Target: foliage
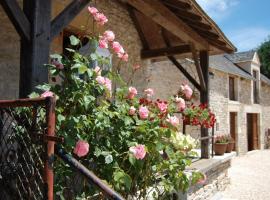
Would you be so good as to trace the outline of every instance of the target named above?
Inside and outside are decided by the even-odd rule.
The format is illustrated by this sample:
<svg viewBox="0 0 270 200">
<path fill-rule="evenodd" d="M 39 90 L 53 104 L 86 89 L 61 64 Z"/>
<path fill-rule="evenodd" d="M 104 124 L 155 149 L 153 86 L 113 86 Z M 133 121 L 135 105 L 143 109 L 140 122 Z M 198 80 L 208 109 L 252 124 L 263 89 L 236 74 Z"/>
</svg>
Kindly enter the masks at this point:
<svg viewBox="0 0 270 200">
<path fill-rule="evenodd" d="M 267 40 L 261 44 L 259 48 L 258 49 L 258 54 L 260 59 L 261 65 L 261 72 L 266 76 L 269 78 L 270 78 L 270 35 Z"/>
<path fill-rule="evenodd" d="M 100 56 L 96 51 L 97 47 L 85 57 L 76 51 L 82 42 L 74 36 L 70 37 L 72 49 L 68 49 L 70 56 L 58 55 L 52 55 L 53 63 L 48 65 L 53 82 L 60 78 L 61 80 L 52 84 L 45 84 L 37 87 L 45 92 L 41 96 L 54 95 L 57 99 L 57 135 L 65 138 L 64 147 L 101 178 L 125 197 L 144 198 L 150 192 L 154 198 L 164 198 L 172 192 L 181 190 L 186 191 L 190 185 L 195 183 L 203 177 L 201 173 L 185 170 L 192 162 L 188 156 L 196 145 L 196 141 L 184 135 L 178 136 L 179 124 L 179 118 L 174 116 L 174 112 L 178 111 L 174 101 L 153 100 L 153 89 L 145 89 L 145 95 L 141 94 L 142 98 L 137 98 L 137 91 L 135 87 L 130 87 L 123 81 L 118 73 L 120 67 L 116 66 L 117 70 L 111 70 L 111 64 L 107 57 Z M 62 198 L 73 195 L 78 199 L 95 195 L 95 190 L 87 185 L 82 180 L 80 185 L 74 183 L 75 175 L 60 161 L 56 166 L 56 195 Z M 129 57 L 118 42 L 113 42 L 114 36 L 112 32 L 107 31 L 101 36 L 97 35 L 87 36 L 93 44 L 99 44 L 100 48 L 111 48 L 114 52 L 113 56 L 117 56 L 122 62 L 126 62 Z M 94 67 L 93 63 L 109 66 L 107 70 L 103 70 L 99 67 Z M 112 81 L 118 83 L 119 87 L 115 88 L 115 92 L 112 92 Z M 77 187 L 75 194 L 70 192 L 72 187 Z M 90 14 L 96 13 L 95 9 L 89 8 Z M 138 65 L 132 70 L 132 75 L 137 71 Z M 200 119 L 207 119 L 202 114 Z M 107 19 L 102 16 L 100 17 L 105 19 L 104 24 Z M 186 111 L 186 117 L 190 111 Z M 192 115 L 196 118 L 196 112 Z"/>
</svg>

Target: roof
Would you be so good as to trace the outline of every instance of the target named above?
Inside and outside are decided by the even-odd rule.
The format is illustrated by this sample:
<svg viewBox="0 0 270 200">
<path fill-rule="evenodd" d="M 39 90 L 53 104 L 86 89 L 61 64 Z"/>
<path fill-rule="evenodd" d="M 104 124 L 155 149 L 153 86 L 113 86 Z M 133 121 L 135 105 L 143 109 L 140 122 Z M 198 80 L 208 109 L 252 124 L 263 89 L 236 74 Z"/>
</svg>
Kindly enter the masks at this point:
<svg viewBox="0 0 270 200">
<path fill-rule="evenodd" d="M 236 53 L 232 54 L 225 55 L 226 57 L 234 63 L 244 62 L 251 61 L 252 61 L 256 52 L 257 51 L 252 50 L 251 51 L 241 52 Z"/>
<path fill-rule="evenodd" d="M 253 80 L 253 77 L 247 72 L 243 70 L 237 66 L 226 57 L 226 55 L 223 54 L 221 55 L 210 56 L 209 59 L 209 67 L 213 69 L 220 70 L 220 71 L 235 75 L 239 76 L 244 78 Z"/>
<path fill-rule="evenodd" d="M 173 47 L 186 44 L 190 46 L 190 42 L 197 46 L 199 50 L 209 50 L 210 55 L 214 55 L 224 53 L 232 53 L 236 51 L 236 47 L 231 43 L 218 26 L 202 9 L 195 0 L 161 0 L 157 1 L 149 0 L 122 0 L 130 5 L 129 9 L 135 25 L 141 38 L 144 48 L 148 50 L 160 49 L 168 47 L 168 43 Z M 191 57 L 191 52 L 187 52 L 187 57 Z M 165 36 L 167 40 L 166 42 Z"/>
<path fill-rule="evenodd" d="M 264 75 L 262 73 L 261 76 L 261 81 L 269 85 L 270 85 L 270 79 Z"/>
</svg>

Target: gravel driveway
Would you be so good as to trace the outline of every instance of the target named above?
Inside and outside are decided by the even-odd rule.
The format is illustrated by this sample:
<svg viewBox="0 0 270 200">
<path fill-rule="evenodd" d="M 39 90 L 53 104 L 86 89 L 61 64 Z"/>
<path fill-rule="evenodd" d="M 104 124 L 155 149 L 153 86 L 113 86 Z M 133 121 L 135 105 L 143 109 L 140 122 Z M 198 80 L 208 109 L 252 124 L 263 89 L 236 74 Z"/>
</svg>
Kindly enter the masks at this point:
<svg viewBox="0 0 270 200">
<path fill-rule="evenodd" d="M 260 150 L 262 151 L 257 151 L 249 152 L 246 156 L 235 157 L 232 161 L 232 166 L 230 170 L 229 169 L 229 174 L 231 178 L 231 184 L 227 188 L 222 194 L 223 198 L 221 199 L 247 200 L 270 200 L 270 150 Z"/>
</svg>

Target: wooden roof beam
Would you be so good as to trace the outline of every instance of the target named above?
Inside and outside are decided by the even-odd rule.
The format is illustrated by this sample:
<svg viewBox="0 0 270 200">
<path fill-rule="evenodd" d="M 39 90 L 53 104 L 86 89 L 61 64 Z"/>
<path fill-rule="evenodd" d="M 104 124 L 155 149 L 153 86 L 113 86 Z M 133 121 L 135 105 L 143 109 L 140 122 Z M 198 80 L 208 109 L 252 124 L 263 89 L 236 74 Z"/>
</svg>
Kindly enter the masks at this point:
<svg viewBox="0 0 270 200">
<path fill-rule="evenodd" d="M 185 2 L 172 0 L 163 0 L 163 3 L 170 7 L 177 9 L 185 9 L 190 10 L 192 7 L 190 4 Z"/>
<path fill-rule="evenodd" d="M 149 17 L 155 22 L 178 37 L 182 40 L 186 42 L 191 42 L 195 44 L 197 49 L 200 50 L 207 50 L 209 49 L 209 45 L 207 41 L 197 33 L 183 21 L 180 19 L 158 0 L 153 1 L 151 0 L 126 0 L 127 3 L 131 5 L 145 15 Z"/>
<path fill-rule="evenodd" d="M 189 44 L 185 45 L 182 45 L 173 47 L 169 47 L 160 49 L 142 50 L 141 53 L 141 58 L 145 59 L 152 58 L 160 57 L 165 56 L 170 56 L 185 53 L 191 52 L 191 49 Z"/>
</svg>

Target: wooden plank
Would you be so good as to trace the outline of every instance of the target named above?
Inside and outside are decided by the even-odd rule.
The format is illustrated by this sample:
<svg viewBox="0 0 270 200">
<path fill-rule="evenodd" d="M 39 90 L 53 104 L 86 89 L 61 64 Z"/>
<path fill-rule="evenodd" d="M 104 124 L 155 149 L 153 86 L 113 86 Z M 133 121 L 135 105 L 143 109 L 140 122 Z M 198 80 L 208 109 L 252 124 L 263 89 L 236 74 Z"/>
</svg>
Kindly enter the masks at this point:
<svg viewBox="0 0 270 200">
<path fill-rule="evenodd" d="M 204 90 L 206 90 L 206 86 L 202 70 L 202 66 L 200 65 L 196 50 L 194 44 L 192 44 L 190 45 L 193 58 L 196 68 L 200 83 L 201 89 L 202 90 L 206 91 Z"/>
<path fill-rule="evenodd" d="M 209 104 L 209 55 L 208 51 L 200 51 L 200 63 L 205 82 L 206 88 L 206 90 L 200 90 L 200 99 L 201 103 L 205 104 Z M 202 140 L 201 143 L 201 157 L 204 158 L 210 158 L 209 145 L 209 140 Z M 205 137 L 209 136 L 208 131 L 208 129 L 206 128 L 201 127 L 201 137 Z"/>
<path fill-rule="evenodd" d="M 173 56 L 168 56 L 168 59 L 177 67 L 190 82 L 200 91 L 201 90 L 201 86 L 200 85 L 188 72 Z"/>
<path fill-rule="evenodd" d="M 181 46 L 170 47 L 158 49 L 144 50 L 141 51 L 141 58 L 145 59 L 158 57 L 167 56 L 175 55 L 190 52 L 191 50 L 190 45 L 179 45 Z"/>
<path fill-rule="evenodd" d="M 144 34 L 136 13 L 138 12 L 136 11 L 130 6 L 128 6 L 128 10 L 131 18 L 138 33 L 142 43 L 144 49 L 149 49 L 149 46 Z"/>
<path fill-rule="evenodd" d="M 23 12 L 18 3 L 16 0 L 1 0 L 0 2 L 3 8 L 8 16 L 10 20 L 13 24 L 16 30 L 19 34 L 22 37 L 28 40 L 29 42 L 30 38 L 30 25 L 29 21 Z"/>
<path fill-rule="evenodd" d="M 159 1 L 145 0 L 127 0 L 127 2 L 145 15 L 148 16 L 155 22 L 175 35 L 184 41 L 187 42 L 191 41 L 195 44 L 197 49 L 201 50 L 205 50 L 209 49 L 208 42 L 203 38 L 184 22 L 179 18 L 164 5 Z"/>
<path fill-rule="evenodd" d="M 62 30 L 65 27 L 73 20 L 75 16 L 79 14 L 82 10 L 90 1 L 91 0 L 83 0 L 77 1 L 79 0 L 73 0 L 59 15 L 54 18 L 51 24 L 51 40 L 59 34 Z"/>
<path fill-rule="evenodd" d="M 184 2 L 177 0 L 163 0 L 163 3 L 168 6 L 176 9 L 186 9 L 188 10 L 192 8 L 190 4 L 186 2 Z"/>
<path fill-rule="evenodd" d="M 176 15 L 181 18 L 184 19 L 191 21 L 198 21 L 198 22 L 202 20 L 203 18 L 200 16 L 191 12 L 189 12 L 185 10 L 179 11 L 174 9 L 173 12 L 174 10 L 175 15 Z"/>
<path fill-rule="evenodd" d="M 50 48 L 50 31 L 51 9 L 51 0 L 29 0 L 23 2 L 23 10 L 30 22 L 32 31 L 30 41 L 29 43 L 25 40 L 21 40 L 21 57 L 20 80 L 20 98 L 26 98 L 29 94 L 35 90 L 35 86 L 44 83 L 48 82 L 48 71 L 44 64 L 48 63 L 49 54 Z"/>
</svg>

